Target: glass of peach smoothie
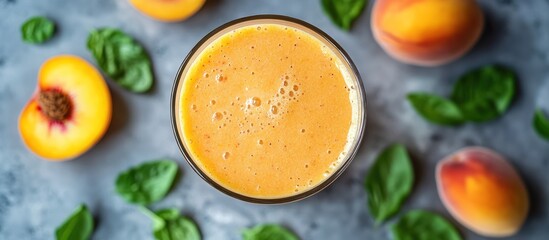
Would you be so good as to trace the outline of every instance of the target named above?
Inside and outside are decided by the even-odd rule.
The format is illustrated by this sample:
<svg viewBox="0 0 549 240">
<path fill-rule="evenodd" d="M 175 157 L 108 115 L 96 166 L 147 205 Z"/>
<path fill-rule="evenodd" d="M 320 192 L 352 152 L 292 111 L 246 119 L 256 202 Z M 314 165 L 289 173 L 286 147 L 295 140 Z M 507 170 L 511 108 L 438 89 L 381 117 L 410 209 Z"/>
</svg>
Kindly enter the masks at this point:
<svg viewBox="0 0 549 240">
<path fill-rule="evenodd" d="M 335 41 L 319 29 L 303 21 L 284 16 L 270 15 L 258 15 L 232 21 L 214 30 L 202 39 L 184 60 L 179 70 L 173 87 L 171 103 L 172 124 L 177 142 L 185 158 L 195 171 L 212 186 L 233 197 L 249 202 L 270 204 L 291 202 L 311 196 L 331 184 L 348 166 L 358 150 L 364 131 L 366 118 L 365 93 L 358 71 L 349 57 Z"/>
</svg>

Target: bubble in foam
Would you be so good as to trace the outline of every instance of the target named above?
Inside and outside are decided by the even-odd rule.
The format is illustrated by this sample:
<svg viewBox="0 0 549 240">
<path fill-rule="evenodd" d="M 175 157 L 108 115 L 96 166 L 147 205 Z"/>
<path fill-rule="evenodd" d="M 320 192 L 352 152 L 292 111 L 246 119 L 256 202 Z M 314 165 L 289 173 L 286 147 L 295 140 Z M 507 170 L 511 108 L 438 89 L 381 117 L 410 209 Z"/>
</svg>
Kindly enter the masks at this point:
<svg viewBox="0 0 549 240">
<path fill-rule="evenodd" d="M 258 107 L 261 105 L 261 101 L 260 98 L 257 97 L 253 97 L 247 100 L 247 105 L 251 105 L 257 107 Z"/>
<path fill-rule="evenodd" d="M 263 145 L 263 140 L 259 139 L 258 142 L 259 145 Z"/>
<path fill-rule="evenodd" d="M 228 78 L 222 74 L 216 74 L 215 79 L 217 82 L 222 82 L 226 80 Z"/>
<path fill-rule="evenodd" d="M 286 86 L 288 86 L 288 82 L 287 81 L 283 81 L 283 85 Z"/>
<path fill-rule="evenodd" d="M 222 157 L 225 161 L 226 160 L 230 157 L 230 153 L 228 152 L 224 152 L 222 155 Z"/>
<path fill-rule="evenodd" d="M 215 105 L 216 103 L 216 101 L 212 99 L 210 102 L 211 105 Z"/>
<path fill-rule="evenodd" d="M 192 104 L 191 107 L 192 110 L 196 110 L 197 108 L 198 107 L 194 104 Z"/>
<path fill-rule="evenodd" d="M 285 92 L 284 88 L 280 88 L 279 91 L 280 94 L 284 94 Z"/>
<path fill-rule="evenodd" d="M 271 105 L 270 112 L 273 114 L 277 114 L 278 112 L 278 107 L 273 105 L 272 107 Z"/>
<path fill-rule="evenodd" d="M 214 121 L 217 120 L 221 120 L 223 118 L 223 114 L 219 112 L 215 112 L 212 116 L 212 120 Z"/>
<path fill-rule="evenodd" d="M 289 91 L 289 96 L 292 97 L 294 96 L 294 92 L 293 91 Z"/>
<path fill-rule="evenodd" d="M 294 91 L 298 91 L 299 87 L 297 85 L 293 85 L 293 89 Z"/>
</svg>

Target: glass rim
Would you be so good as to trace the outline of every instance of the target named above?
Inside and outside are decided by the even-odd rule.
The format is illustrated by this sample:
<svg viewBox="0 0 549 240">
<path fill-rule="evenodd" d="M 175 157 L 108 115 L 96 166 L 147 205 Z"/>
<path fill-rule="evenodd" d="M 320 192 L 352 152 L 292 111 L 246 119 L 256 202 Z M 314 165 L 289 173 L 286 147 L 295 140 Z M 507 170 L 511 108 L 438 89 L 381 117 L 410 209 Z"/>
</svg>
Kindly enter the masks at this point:
<svg viewBox="0 0 549 240">
<path fill-rule="evenodd" d="M 356 155 L 361 145 L 365 133 L 367 111 L 366 106 L 367 103 L 366 98 L 365 88 L 358 70 L 350 57 L 336 41 L 327 34 L 318 28 L 302 20 L 282 15 L 268 14 L 262 14 L 239 18 L 225 23 L 206 34 L 190 51 L 184 59 L 178 70 L 173 83 L 170 104 L 170 115 L 172 128 L 177 144 L 185 159 L 192 169 L 196 173 L 205 181 L 214 188 L 231 197 L 247 202 L 261 204 L 278 204 L 289 203 L 305 199 L 316 194 L 331 185 L 348 167 Z M 233 191 L 223 186 L 212 179 L 195 163 L 185 146 L 183 138 L 178 131 L 176 111 L 179 85 L 183 81 L 182 78 L 183 73 L 192 58 L 202 46 L 216 34 L 234 25 L 254 20 L 277 20 L 290 22 L 296 24 L 313 31 L 333 46 L 332 50 L 337 50 L 342 57 L 341 60 L 349 66 L 351 71 L 350 74 L 356 79 L 358 88 L 358 95 L 362 98 L 358 101 L 362 106 L 361 112 L 358 117 L 359 121 L 359 125 L 357 129 L 357 136 L 354 145 L 338 168 L 331 175 L 316 186 L 300 193 L 279 198 L 260 198 L 247 196 Z"/>
</svg>

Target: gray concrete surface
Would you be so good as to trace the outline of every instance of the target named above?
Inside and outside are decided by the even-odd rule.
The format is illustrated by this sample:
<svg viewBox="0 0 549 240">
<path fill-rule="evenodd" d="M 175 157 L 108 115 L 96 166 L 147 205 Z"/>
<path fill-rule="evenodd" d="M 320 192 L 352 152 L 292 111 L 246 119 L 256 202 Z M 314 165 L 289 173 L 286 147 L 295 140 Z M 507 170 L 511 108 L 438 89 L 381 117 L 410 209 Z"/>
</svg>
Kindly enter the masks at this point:
<svg viewBox="0 0 549 240">
<path fill-rule="evenodd" d="M 435 191 L 434 166 L 442 157 L 464 146 L 479 145 L 493 148 L 508 157 L 525 179 L 530 193 L 532 208 L 527 221 L 518 235 L 505 239 L 526 240 L 548 239 L 549 230 L 549 144 L 536 136 L 531 127 L 531 117 L 536 106 L 549 110 L 549 1 L 480 0 L 487 17 L 487 28 L 481 40 L 471 52 L 456 62 L 438 68 L 420 68 L 399 63 L 389 58 L 375 42 L 369 28 L 369 13 L 365 12 L 350 33 L 339 31 L 323 14 L 318 0 L 209 0 L 200 12 L 185 22 L 168 24 L 153 21 L 134 10 L 126 0 L 0 0 L 0 239 L 13 240 L 53 239 L 54 228 L 81 202 L 87 203 L 98 221 L 93 239 L 152 239 L 150 221 L 133 206 L 127 204 L 114 193 L 114 180 L 118 172 L 140 162 L 161 157 L 168 157 L 178 161 L 183 170 L 181 181 L 165 199 L 152 207 L 176 207 L 197 221 L 205 239 L 240 239 L 240 229 L 259 223 L 281 223 L 291 228 L 304 239 L 361 239 L 378 240 L 391 239 L 387 228 L 394 220 L 381 227 L 375 227 L 366 207 L 366 196 L 362 186 L 363 177 L 378 152 L 389 143 L 398 142 L 406 144 L 413 155 L 417 173 L 417 180 L 413 193 L 404 206 L 404 211 L 417 208 L 433 210 L 448 216 Z M 368 123 L 365 141 L 352 165 L 334 185 L 314 197 L 292 204 L 271 206 L 249 204 L 224 195 L 203 182 L 183 160 L 172 134 L 169 115 L 170 92 L 174 75 L 183 58 L 199 39 L 212 29 L 232 19 L 262 13 L 282 14 L 305 20 L 321 28 L 334 38 L 348 51 L 358 67 L 364 80 L 369 102 Z M 27 151 L 20 140 L 17 128 L 18 114 L 34 90 L 39 67 L 46 58 L 63 53 L 75 54 L 92 61 L 92 57 L 84 46 L 89 30 L 102 26 L 118 27 L 136 37 L 152 54 L 157 83 L 151 93 L 143 95 L 129 93 L 110 82 L 114 103 L 113 121 L 105 137 L 90 151 L 76 160 L 58 163 L 40 160 Z M 405 100 L 406 93 L 417 90 L 448 94 L 455 79 L 466 70 L 487 63 L 500 63 L 513 67 L 520 77 L 519 94 L 509 111 L 500 119 L 484 124 L 470 124 L 455 128 L 440 127 L 428 124 L 416 114 Z M 59 31 L 51 41 L 41 46 L 29 45 L 21 42 L 19 28 L 23 21 L 32 15 L 47 15 L 57 22 Z M 466 240 L 485 239 L 458 225 Z"/>
</svg>

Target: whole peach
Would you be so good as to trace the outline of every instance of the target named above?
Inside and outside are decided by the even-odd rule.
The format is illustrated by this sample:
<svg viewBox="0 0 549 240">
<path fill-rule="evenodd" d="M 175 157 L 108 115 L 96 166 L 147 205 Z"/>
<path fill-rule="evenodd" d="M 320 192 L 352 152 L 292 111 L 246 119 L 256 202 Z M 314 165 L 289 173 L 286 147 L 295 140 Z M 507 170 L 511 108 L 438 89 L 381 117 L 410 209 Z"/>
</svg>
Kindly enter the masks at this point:
<svg viewBox="0 0 549 240">
<path fill-rule="evenodd" d="M 436 177 L 439 196 L 447 209 L 458 221 L 473 231 L 481 235 L 491 237 L 503 237 L 515 234 L 521 227 L 527 215 L 529 207 L 529 198 L 524 183 L 512 166 L 499 154 L 489 149 L 478 147 L 469 147 L 461 150 L 447 157 L 437 164 Z"/>
<path fill-rule="evenodd" d="M 128 0 L 137 10 L 146 15 L 152 18 L 160 21 L 171 22 L 181 21 L 186 19 L 190 17 L 200 10 L 204 4 L 206 0 Z"/>
<path fill-rule="evenodd" d="M 405 63 L 422 66 L 434 66 L 447 63 L 458 58 L 467 52 L 476 42 L 480 36 L 484 25 L 483 13 L 475 0 L 377 0 L 372 11 L 371 27 L 375 39 L 390 56 Z"/>
</svg>

